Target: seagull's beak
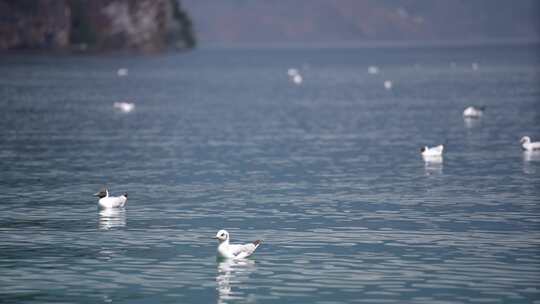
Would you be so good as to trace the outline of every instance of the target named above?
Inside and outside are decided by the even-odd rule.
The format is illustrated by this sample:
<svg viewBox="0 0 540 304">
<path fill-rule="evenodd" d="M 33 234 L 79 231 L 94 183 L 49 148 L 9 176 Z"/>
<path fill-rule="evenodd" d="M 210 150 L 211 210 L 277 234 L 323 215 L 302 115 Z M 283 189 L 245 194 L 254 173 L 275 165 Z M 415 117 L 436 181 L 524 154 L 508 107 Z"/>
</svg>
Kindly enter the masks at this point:
<svg viewBox="0 0 540 304">
<path fill-rule="evenodd" d="M 100 194 L 100 192 L 96 192 L 98 193 L 94 193 L 93 196 L 99 196 Z"/>
<path fill-rule="evenodd" d="M 219 237 L 215 236 L 211 238 L 215 239 L 219 239 Z"/>
</svg>

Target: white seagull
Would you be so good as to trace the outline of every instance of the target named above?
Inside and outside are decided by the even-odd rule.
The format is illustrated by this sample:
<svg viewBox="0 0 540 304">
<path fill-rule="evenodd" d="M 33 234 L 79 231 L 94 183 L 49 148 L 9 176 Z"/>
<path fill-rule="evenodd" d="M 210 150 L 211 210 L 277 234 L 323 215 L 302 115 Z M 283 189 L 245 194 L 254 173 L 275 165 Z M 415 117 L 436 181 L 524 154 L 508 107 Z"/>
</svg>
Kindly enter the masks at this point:
<svg viewBox="0 0 540 304">
<path fill-rule="evenodd" d="M 262 241 L 260 240 L 253 241 L 252 243 L 240 245 L 232 244 L 229 243 L 229 233 L 225 230 L 219 230 L 214 238 L 219 241 L 219 245 L 217 250 L 220 257 L 231 259 L 240 259 L 248 257 L 258 248 Z"/>
<path fill-rule="evenodd" d="M 485 109 L 485 107 L 480 107 L 468 106 L 463 112 L 463 116 L 466 118 L 479 118 L 482 116 Z"/>
<path fill-rule="evenodd" d="M 119 77 L 123 77 L 128 75 L 128 69 L 126 68 L 120 68 L 117 70 L 117 74 Z"/>
<path fill-rule="evenodd" d="M 427 157 L 442 156 L 443 150 L 444 150 L 444 146 L 443 145 L 440 145 L 430 148 L 426 146 L 425 146 L 420 149 L 421 153 L 422 156 Z"/>
<path fill-rule="evenodd" d="M 124 193 L 123 195 L 117 197 L 111 196 L 109 196 L 109 192 L 107 188 L 104 187 L 98 192 L 93 195 L 99 197 L 99 199 L 98 203 L 100 207 L 105 208 L 119 208 L 124 207 L 127 202 L 128 193 Z"/>
<path fill-rule="evenodd" d="M 540 142 L 531 142 L 531 140 L 529 136 L 523 136 L 520 141 L 520 142 L 522 145 L 523 150 L 528 151 L 540 151 Z"/>
<path fill-rule="evenodd" d="M 126 102 L 114 102 L 113 107 L 124 113 L 128 113 L 134 110 L 135 106 L 135 104 L 134 103 Z"/>
</svg>

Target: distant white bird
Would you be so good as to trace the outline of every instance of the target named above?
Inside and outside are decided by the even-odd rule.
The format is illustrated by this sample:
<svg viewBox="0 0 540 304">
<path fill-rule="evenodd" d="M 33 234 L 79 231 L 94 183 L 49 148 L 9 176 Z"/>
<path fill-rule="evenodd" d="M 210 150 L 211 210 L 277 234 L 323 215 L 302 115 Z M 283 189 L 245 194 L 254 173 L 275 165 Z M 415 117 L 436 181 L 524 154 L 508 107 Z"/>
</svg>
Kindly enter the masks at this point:
<svg viewBox="0 0 540 304">
<path fill-rule="evenodd" d="M 368 74 L 374 75 L 379 73 L 379 68 L 376 66 L 369 66 L 368 69 Z"/>
<path fill-rule="evenodd" d="M 134 103 L 126 102 L 114 102 L 113 107 L 124 113 L 128 113 L 133 111 L 135 107 L 135 105 Z"/>
<path fill-rule="evenodd" d="M 128 69 L 126 68 L 119 68 L 117 71 L 117 76 L 122 77 L 127 76 L 128 74 Z"/>
<path fill-rule="evenodd" d="M 290 77 L 292 77 L 299 74 L 298 70 L 295 68 L 289 68 L 287 72 Z"/>
<path fill-rule="evenodd" d="M 303 80 L 303 78 L 300 74 L 296 74 L 298 75 L 295 75 L 291 78 L 293 82 L 294 83 L 298 85 L 302 84 Z"/>
<path fill-rule="evenodd" d="M 295 84 L 299 85 L 303 82 L 303 78 L 299 71 L 295 68 L 292 68 L 288 69 L 287 73 L 291 81 Z"/>
<path fill-rule="evenodd" d="M 217 250 L 220 257 L 227 258 L 236 259 L 240 259 L 245 258 L 253 254 L 253 253 L 263 241 L 259 240 L 253 241 L 252 243 L 241 245 L 234 245 L 229 243 L 229 233 L 225 230 L 220 230 L 214 238 L 219 241 L 219 245 Z"/>
<path fill-rule="evenodd" d="M 520 141 L 520 142 L 522 145 L 523 150 L 528 151 L 540 151 L 540 142 L 531 142 L 531 140 L 529 136 L 523 136 Z"/>
<path fill-rule="evenodd" d="M 444 150 L 444 146 L 443 145 L 440 145 L 430 148 L 426 146 L 422 147 L 420 151 L 421 151 L 421 155 L 425 157 L 442 156 L 443 150 Z"/>
<path fill-rule="evenodd" d="M 385 89 L 387 90 L 391 90 L 393 86 L 393 85 L 392 81 L 388 80 L 385 80 L 383 84 Z"/>
<path fill-rule="evenodd" d="M 485 109 L 485 107 L 481 107 L 469 106 L 463 112 L 463 116 L 467 118 L 479 118 L 482 116 Z"/>
<path fill-rule="evenodd" d="M 100 207 L 105 208 L 114 208 L 123 207 L 126 205 L 127 201 L 128 194 L 126 192 L 122 195 L 117 197 L 111 196 L 109 196 L 109 192 L 107 188 L 104 187 L 98 192 L 93 195 L 99 197 L 99 199 L 98 203 Z"/>
</svg>

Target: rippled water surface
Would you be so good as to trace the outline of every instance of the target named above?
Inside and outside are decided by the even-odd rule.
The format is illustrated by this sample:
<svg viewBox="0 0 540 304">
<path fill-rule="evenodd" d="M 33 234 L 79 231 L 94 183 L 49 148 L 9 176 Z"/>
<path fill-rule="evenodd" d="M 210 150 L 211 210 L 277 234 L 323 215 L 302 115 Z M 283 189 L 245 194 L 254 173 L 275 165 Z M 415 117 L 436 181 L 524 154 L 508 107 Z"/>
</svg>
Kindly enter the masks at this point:
<svg viewBox="0 0 540 304">
<path fill-rule="evenodd" d="M 0 302 L 37 303 L 458 303 L 540 303 L 540 155 L 521 152 L 518 139 L 525 134 L 540 141 L 540 56 L 537 48 L 489 48 L 326 50 L 208 50 L 159 56 L 56 56 L 2 55 L 0 63 Z M 241 261 L 217 261 L 214 235 L 222 227 L 230 231 L 233 242 L 264 240 L 252 259 Z M 125 210 L 98 210 L 94 193 L 106 183 L 113 194 L 130 193 Z M 443 162 L 424 162 L 419 155 L 420 146 L 446 144 Z M 466 105 L 486 105 L 485 115 L 479 120 L 464 121 L 461 114 Z M 112 103 L 123 100 L 136 102 L 134 113 L 115 112 Z M 305 82 L 296 86 L 288 80 L 287 68 L 299 68 Z M 129 68 L 128 77 L 117 77 L 117 68 Z M 379 74 L 367 74 L 369 65 L 378 65 Z M 394 82 L 391 91 L 382 87 L 385 79 Z"/>
</svg>

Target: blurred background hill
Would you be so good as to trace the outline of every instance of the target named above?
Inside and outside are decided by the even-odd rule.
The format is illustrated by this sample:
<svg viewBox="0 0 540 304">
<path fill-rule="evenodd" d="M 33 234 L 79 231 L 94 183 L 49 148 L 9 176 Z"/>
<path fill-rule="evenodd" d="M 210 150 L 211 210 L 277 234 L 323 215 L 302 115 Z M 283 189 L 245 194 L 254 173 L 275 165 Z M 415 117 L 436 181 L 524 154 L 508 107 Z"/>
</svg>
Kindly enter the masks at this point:
<svg viewBox="0 0 540 304">
<path fill-rule="evenodd" d="M 385 42 L 407 43 L 412 42 L 433 42 L 437 41 L 456 42 L 510 41 L 538 41 L 540 36 L 540 0 L 429 0 L 297 0 L 279 1 L 257 0 L 229 0 L 225 1 L 205 0 L 183 0 L 184 5 L 196 22 L 196 34 L 202 44 L 233 45 L 268 45 L 293 44 L 308 45 L 312 44 L 326 46 L 353 44 L 367 44 Z"/>
</svg>

